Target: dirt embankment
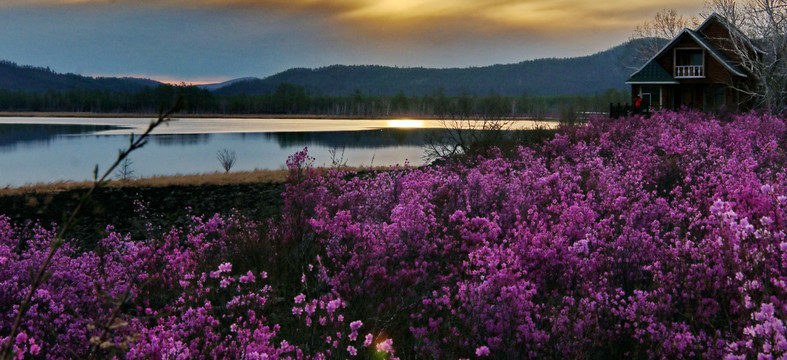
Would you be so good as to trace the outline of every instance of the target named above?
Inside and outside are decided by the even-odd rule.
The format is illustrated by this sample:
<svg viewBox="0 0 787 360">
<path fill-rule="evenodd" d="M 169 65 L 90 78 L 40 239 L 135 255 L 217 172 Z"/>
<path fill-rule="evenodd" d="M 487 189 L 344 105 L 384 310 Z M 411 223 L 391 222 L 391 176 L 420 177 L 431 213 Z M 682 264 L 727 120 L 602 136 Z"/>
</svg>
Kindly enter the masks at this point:
<svg viewBox="0 0 787 360">
<path fill-rule="evenodd" d="M 282 204 L 281 194 L 286 189 L 283 182 L 261 182 L 254 183 L 189 186 L 176 185 L 153 187 L 108 187 L 98 189 L 94 194 L 90 203 L 82 212 L 78 224 L 68 237 L 79 239 L 80 244 L 87 245 L 93 243 L 103 235 L 107 225 L 112 225 L 122 233 L 131 232 L 133 238 L 141 238 L 147 236 L 146 223 L 150 222 L 154 226 L 162 229 L 188 221 L 190 215 L 228 214 L 235 210 L 253 219 L 261 219 L 276 216 L 280 213 Z M 71 189 L 57 192 L 32 192 L 0 196 L 0 214 L 5 214 L 18 224 L 37 222 L 48 227 L 53 223 L 63 223 L 64 219 L 77 205 L 81 197 L 86 191 L 82 189 Z M 138 204 L 144 204 L 144 211 L 140 213 Z"/>
</svg>

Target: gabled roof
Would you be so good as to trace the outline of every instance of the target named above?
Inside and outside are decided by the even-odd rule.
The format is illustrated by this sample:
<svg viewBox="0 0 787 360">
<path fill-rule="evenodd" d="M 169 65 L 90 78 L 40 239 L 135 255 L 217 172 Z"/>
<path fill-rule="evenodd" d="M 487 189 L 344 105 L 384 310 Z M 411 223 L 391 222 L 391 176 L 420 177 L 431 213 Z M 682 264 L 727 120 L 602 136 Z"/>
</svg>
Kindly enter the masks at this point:
<svg viewBox="0 0 787 360">
<path fill-rule="evenodd" d="M 626 84 L 678 84 L 679 82 L 674 79 L 658 62 L 653 61 L 649 61 L 644 67 L 630 77 Z"/>
<path fill-rule="evenodd" d="M 693 36 L 694 40 L 699 44 L 723 65 L 729 70 L 735 74 L 742 77 L 747 77 L 745 71 L 738 65 L 733 62 L 717 49 L 710 44 L 704 36 L 692 30 L 686 29 L 684 30 Z"/>
<path fill-rule="evenodd" d="M 731 35 L 737 37 L 743 41 L 755 51 L 764 54 L 765 52 L 758 47 L 746 36 L 736 27 L 733 25 L 724 17 L 715 12 L 714 12 L 704 20 L 702 24 L 698 26 L 695 30 L 696 32 L 704 34 L 705 29 L 711 24 L 714 20 L 720 23 L 732 33 Z"/>
<path fill-rule="evenodd" d="M 671 49 L 682 37 L 687 36 L 691 37 L 697 44 L 703 48 L 732 73 L 738 76 L 747 77 L 746 73 L 737 65 L 712 46 L 701 34 L 687 28 L 685 28 L 675 37 L 657 53 L 646 62 L 641 68 L 634 72 L 626 83 L 635 83 L 635 78 L 651 63 Z"/>
</svg>

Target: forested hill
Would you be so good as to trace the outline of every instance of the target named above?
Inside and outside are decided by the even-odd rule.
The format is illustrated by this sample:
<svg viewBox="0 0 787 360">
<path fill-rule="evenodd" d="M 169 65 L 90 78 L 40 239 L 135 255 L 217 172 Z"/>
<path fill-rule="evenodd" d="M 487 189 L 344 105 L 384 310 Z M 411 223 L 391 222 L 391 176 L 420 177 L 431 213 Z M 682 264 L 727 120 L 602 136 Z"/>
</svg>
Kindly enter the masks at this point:
<svg viewBox="0 0 787 360">
<path fill-rule="evenodd" d="M 0 60 L 0 89 L 9 91 L 34 92 L 81 90 L 105 90 L 111 92 L 136 92 L 147 86 L 154 87 L 161 84 L 153 80 L 132 78 L 97 78 L 73 74 L 60 74 L 46 68 L 27 66 L 21 66 L 9 61 Z"/>
<path fill-rule="evenodd" d="M 633 70 L 623 64 L 632 64 L 633 43 L 626 43 L 605 51 L 583 57 L 559 59 L 555 58 L 526 61 L 515 64 L 495 65 L 483 67 L 439 69 L 427 68 L 405 68 L 378 66 L 349 66 L 337 65 L 315 69 L 296 68 L 266 78 L 237 82 L 216 90 L 217 94 L 225 95 L 246 94 L 261 94 L 274 92 L 279 84 L 286 83 L 302 86 L 315 94 L 328 95 L 350 95 L 359 91 L 365 95 L 394 95 L 401 91 L 408 96 L 422 96 L 432 94 L 442 88 L 445 95 L 486 95 L 493 91 L 501 95 L 518 96 L 524 94 L 533 96 L 568 95 L 587 95 L 599 93 L 611 88 L 624 89 L 626 80 Z"/>
</svg>

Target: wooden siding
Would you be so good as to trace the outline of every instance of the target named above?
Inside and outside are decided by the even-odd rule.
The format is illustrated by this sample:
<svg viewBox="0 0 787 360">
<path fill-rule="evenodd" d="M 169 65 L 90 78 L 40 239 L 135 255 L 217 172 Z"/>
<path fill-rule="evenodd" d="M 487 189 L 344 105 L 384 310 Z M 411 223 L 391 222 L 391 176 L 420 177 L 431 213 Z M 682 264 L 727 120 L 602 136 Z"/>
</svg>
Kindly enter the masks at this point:
<svg viewBox="0 0 787 360">
<path fill-rule="evenodd" d="M 715 20 L 711 20 L 701 32 L 712 46 L 723 54 L 729 59 L 735 63 L 742 63 L 741 58 L 735 50 L 730 39 L 730 35 L 729 31 L 725 25 Z M 753 49 L 748 49 L 749 55 L 750 58 L 754 57 L 754 53 Z"/>
</svg>

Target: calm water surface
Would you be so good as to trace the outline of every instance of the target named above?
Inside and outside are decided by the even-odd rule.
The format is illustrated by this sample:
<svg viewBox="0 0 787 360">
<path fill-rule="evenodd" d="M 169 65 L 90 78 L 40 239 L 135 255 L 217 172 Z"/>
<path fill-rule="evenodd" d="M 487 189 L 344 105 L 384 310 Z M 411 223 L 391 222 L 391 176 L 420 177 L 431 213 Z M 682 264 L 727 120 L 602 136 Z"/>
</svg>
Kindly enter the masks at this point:
<svg viewBox="0 0 787 360">
<path fill-rule="evenodd" d="M 237 153 L 237 161 L 232 171 L 284 168 L 287 156 L 307 146 L 317 165 L 330 165 L 332 160 L 329 151 L 334 150 L 351 166 L 381 166 L 408 163 L 418 166 L 424 162 L 424 145 L 428 138 L 439 135 L 446 123 L 442 121 L 397 120 L 268 119 L 181 119 L 157 128 L 147 145 L 131 155 L 131 167 L 134 177 L 161 175 L 204 173 L 223 171 L 216 157 L 217 150 L 228 149 Z M 127 147 L 130 133 L 141 134 L 152 119 L 134 118 L 10 118 L 0 118 L 0 186 L 17 186 L 26 184 L 67 180 L 91 180 L 94 167 L 98 164 L 100 172 L 116 159 L 119 150 Z M 517 122 L 516 127 L 555 126 L 551 123 Z"/>
</svg>

